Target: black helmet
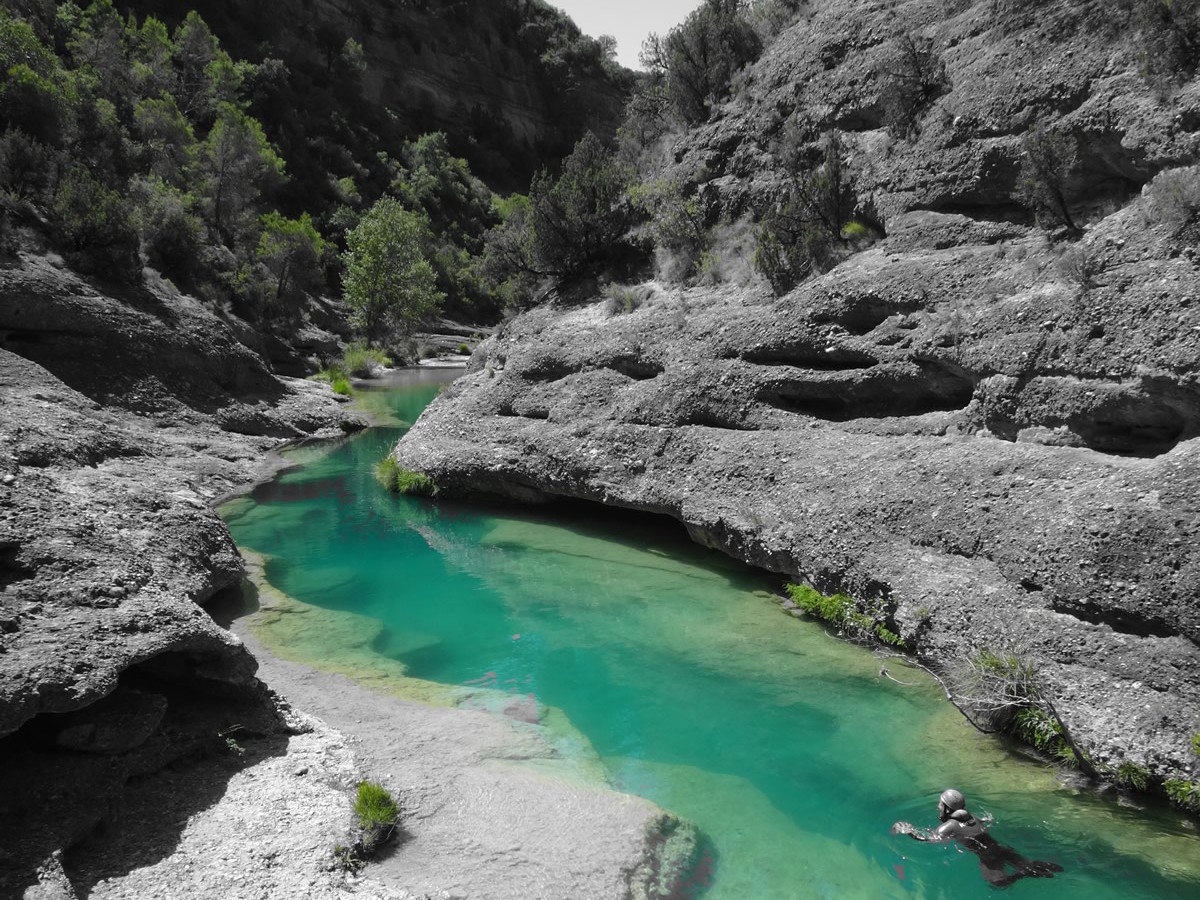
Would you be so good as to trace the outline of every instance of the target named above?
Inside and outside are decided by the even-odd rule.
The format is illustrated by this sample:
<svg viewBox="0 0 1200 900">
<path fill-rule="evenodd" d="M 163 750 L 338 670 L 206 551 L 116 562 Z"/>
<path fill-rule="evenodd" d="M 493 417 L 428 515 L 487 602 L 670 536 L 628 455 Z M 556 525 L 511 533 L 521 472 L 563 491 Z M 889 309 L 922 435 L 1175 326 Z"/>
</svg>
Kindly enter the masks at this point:
<svg viewBox="0 0 1200 900">
<path fill-rule="evenodd" d="M 952 812 L 956 810 L 965 809 L 965 796 L 958 790 L 951 788 L 943 791 L 939 798 L 939 805 L 944 806 L 948 812 Z"/>
</svg>

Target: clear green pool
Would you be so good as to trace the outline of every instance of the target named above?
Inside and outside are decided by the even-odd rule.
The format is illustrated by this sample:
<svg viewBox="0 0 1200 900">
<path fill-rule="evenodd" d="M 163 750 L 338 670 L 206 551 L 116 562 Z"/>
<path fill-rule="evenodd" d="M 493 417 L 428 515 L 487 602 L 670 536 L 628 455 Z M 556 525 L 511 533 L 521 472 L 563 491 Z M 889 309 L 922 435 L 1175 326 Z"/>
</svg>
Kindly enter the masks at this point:
<svg viewBox="0 0 1200 900">
<path fill-rule="evenodd" d="M 598 754 L 613 785 L 648 798 L 697 824 L 706 839 L 707 899 L 983 897 L 995 890 L 981 880 L 974 857 L 953 846 L 925 845 L 887 833 L 897 818 L 932 825 L 937 794 L 947 785 L 962 788 L 976 812 L 994 816 L 993 835 L 1029 857 L 1057 861 L 1066 870 L 1054 879 L 1024 879 L 1006 890 L 1023 898 L 1200 898 L 1200 843 L 1193 824 L 1167 809 L 1141 809 L 1062 786 L 1053 771 L 1011 755 L 997 742 L 974 733 L 928 681 L 892 662 L 889 670 L 912 687 L 879 677 L 880 660 L 780 611 L 770 594 L 778 582 L 689 543 L 681 528 L 671 521 L 610 515 L 593 509 L 497 510 L 393 498 L 376 485 L 372 470 L 402 432 L 399 425 L 298 453 L 300 466 L 224 509 L 238 545 L 264 554 L 267 581 L 292 598 L 327 611 L 344 626 L 289 631 L 289 616 L 275 617 L 271 640 L 313 660 L 355 673 L 383 655 L 412 678 L 476 689 L 458 695 L 518 715 L 536 712 L 574 737 L 580 753 Z M 438 388 L 429 381 L 374 394 L 370 401 L 401 423 L 413 421 Z"/>
</svg>

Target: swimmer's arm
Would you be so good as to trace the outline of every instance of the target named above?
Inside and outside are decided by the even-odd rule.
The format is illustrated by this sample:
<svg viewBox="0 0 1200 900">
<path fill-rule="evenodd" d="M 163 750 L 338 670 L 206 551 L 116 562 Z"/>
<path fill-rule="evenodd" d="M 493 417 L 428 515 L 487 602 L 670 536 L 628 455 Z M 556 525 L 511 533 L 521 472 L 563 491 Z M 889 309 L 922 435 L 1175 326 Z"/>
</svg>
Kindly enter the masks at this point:
<svg viewBox="0 0 1200 900">
<path fill-rule="evenodd" d="M 928 842 L 943 842 L 952 840 L 956 829 L 948 826 L 957 826 L 958 823 L 950 821 L 942 824 L 937 830 L 921 829 L 907 822 L 896 822 L 890 829 L 892 834 L 905 834 L 916 840 Z"/>
</svg>

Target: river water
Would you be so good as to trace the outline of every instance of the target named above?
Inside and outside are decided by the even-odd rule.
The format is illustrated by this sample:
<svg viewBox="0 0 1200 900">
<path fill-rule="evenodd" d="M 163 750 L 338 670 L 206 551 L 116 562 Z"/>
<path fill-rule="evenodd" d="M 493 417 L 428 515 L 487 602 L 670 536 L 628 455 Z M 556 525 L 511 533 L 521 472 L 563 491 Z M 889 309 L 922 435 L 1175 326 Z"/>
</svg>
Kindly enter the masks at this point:
<svg viewBox="0 0 1200 900">
<path fill-rule="evenodd" d="M 1052 879 L 1025 878 L 1006 890 L 1014 896 L 1068 898 L 1200 898 L 1200 844 L 1194 823 L 1165 808 L 1137 808 L 1127 801 L 1067 787 L 1053 770 L 1015 755 L 996 740 L 976 734 L 921 673 L 831 638 L 820 624 L 792 619 L 772 599 L 780 581 L 693 545 L 677 523 L 574 506 L 546 509 L 495 509 L 392 497 L 376 483 L 372 470 L 449 376 L 426 372 L 363 400 L 393 424 L 341 442 L 296 451 L 297 467 L 222 510 L 239 545 L 264 555 L 267 581 L 301 605 L 323 609 L 320 628 L 295 626 L 306 617 L 278 615 L 257 626 L 267 643 L 289 654 L 434 702 L 479 706 L 546 725 L 565 752 L 598 759 L 613 786 L 647 798 L 696 824 L 703 835 L 702 896 L 708 900 L 792 900 L 796 898 L 984 897 L 996 890 L 982 880 L 975 857 L 954 845 L 924 844 L 888 834 L 896 819 L 933 826 L 937 794 L 950 785 L 966 792 L 972 810 L 994 819 L 991 834 L 1029 858 L 1055 862 L 1065 870 Z M 883 664 L 904 685 L 879 676 Z"/>
</svg>

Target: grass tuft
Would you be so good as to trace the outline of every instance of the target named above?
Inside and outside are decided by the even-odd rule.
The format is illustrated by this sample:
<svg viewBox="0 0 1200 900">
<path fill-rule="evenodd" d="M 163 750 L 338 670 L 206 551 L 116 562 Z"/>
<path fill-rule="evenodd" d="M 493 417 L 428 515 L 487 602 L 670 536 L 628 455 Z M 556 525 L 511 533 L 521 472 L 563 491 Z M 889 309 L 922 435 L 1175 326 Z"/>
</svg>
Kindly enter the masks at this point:
<svg viewBox="0 0 1200 900">
<path fill-rule="evenodd" d="M 395 493 L 411 496 L 434 497 L 437 493 L 437 486 L 429 476 L 400 466 L 390 454 L 376 465 L 376 477 L 385 488 Z"/>
</svg>

